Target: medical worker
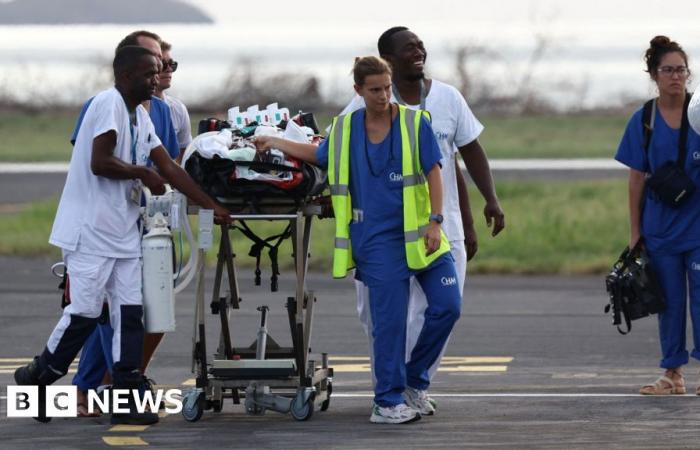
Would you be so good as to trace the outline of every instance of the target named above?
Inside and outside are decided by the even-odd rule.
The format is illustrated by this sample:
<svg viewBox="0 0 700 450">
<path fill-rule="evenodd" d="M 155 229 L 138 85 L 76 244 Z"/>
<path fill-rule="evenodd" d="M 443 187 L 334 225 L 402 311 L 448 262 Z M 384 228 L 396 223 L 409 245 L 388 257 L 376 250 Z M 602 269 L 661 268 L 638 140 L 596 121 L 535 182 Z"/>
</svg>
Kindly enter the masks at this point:
<svg viewBox="0 0 700 450">
<path fill-rule="evenodd" d="M 384 59 L 372 56 L 357 59 L 354 68 L 355 91 L 364 99 L 366 108 L 334 118 L 328 138 L 319 147 L 287 141 L 274 137 L 259 137 L 256 143 L 260 152 L 274 148 L 327 169 L 336 223 L 333 277 L 342 278 L 354 267 L 356 277 L 368 286 L 373 328 L 376 384 L 374 401 L 370 421 L 374 423 L 406 423 L 421 419 L 420 411 L 406 404 L 405 391 L 424 392 L 430 384 L 429 369 L 438 357 L 460 313 L 461 293 L 453 259 L 442 226 L 442 187 L 439 148 L 430 125 L 429 116 L 423 111 L 412 110 L 391 102 L 391 69 Z M 422 329 L 408 364 L 405 359 L 406 324 L 411 276 L 415 276 L 426 293 L 428 304 Z"/>
<path fill-rule="evenodd" d="M 99 411 L 89 412 L 87 406 L 87 391 L 111 385 L 112 356 L 112 348 L 113 330 L 108 319 L 109 315 L 108 309 L 105 305 L 102 316 L 95 330 L 86 342 L 81 352 L 80 359 L 77 372 L 73 379 L 73 384 L 78 387 L 78 416 L 83 417 L 95 417 L 100 415 Z M 176 130 L 172 121 L 168 104 L 154 94 L 150 99 L 145 100 L 141 104 L 148 112 L 156 134 L 172 159 L 178 158 L 179 148 L 179 139 L 176 135 Z M 162 47 L 164 43 L 158 34 L 144 30 L 138 30 L 127 35 L 117 45 L 115 53 L 125 46 L 141 46 L 151 51 L 157 58 L 162 69 L 159 75 L 159 85 L 156 89 L 156 95 L 161 82 L 161 76 L 168 71 L 164 62 Z M 141 372 L 145 374 L 145 369 L 163 335 L 162 333 L 146 333 L 144 340 L 144 361 Z M 83 107 L 71 137 L 71 141 L 74 145 L 86 111 L 92 101 L 92 97 Z M 151 379 L 144 377 L 145 383 L 144 388 L 152 389 Z M 148 166 L 153 164 L 148 160 Z"/>
<path fill-rule="evenodd" d="M 457 154 L 461 155 L 472 179 L 485 201 L 483 213 L 488 225 L 493 224 L 492 236 L 497 236 L 505 226 L 505 217 L 497 196 L 487 157 L 478 139 L 484 127 L 474 115 L 462 94 L 453 86 L 426 76 L 425 67 L 427 52 L 423 42 L 414 32 L 403 26 L 388 28 L 379 38 L 377 44 L 379 55 L 388 62 L 392 69 L 392 101 L 403 104 L 408 108 L 427 110 L 430 114 L 432 128 L 441 151 L 444 220 L 442 227 L 450 245 L 458 276 L 459 290 L 463 292 L 468 262 L 477 252 L 477 238 L 469 202 L 465 178 L 457 162 Z M 427 304 L 426 298 L 418 282 L 413 278 L 408 312 L 406 358 L 410 362 L 411 353 L 423 326 Z M 372 361 L 372 339 L 367 286 L 362 281 L 356 281 L 357 305 L 358 314 L 370 342 L 370 357 Z M 420 409 L 422 415 L 434 415 L 438 403 L 423 392 L 421 398 L 415 398 L 412 391 L 407 391 L 407 402 Z M 365 107 L 362 96 L 356 95 L 340 114 L 344 114 Z M 436 373 L 447 345 L 441 355 L 430 368 L 431 380 Z"/>
<path fill-rule="evenodd" d="M 141 241 L 138 225 L 142 183 L 156 193 L 163 192 L 164 179 L 202 207 L 213 209 L 217 221 L 229 222 L 228 210 L 214 203 L 171 158 L 161 144 L 147 112 L 140 103 L 153 95 L 158 81 L 159 61 L 150 50 L 137 46 L 125 46 L 116 53 L 113 63 L 115 86 L 98 94 L 87 109 L 77 136 L 66 180 L 54 222 L 49 242 L 62 249 L 64 261 L 70 269 L 70 304 L 66 306 L 42 353 L 30 363 L 17 369 L 13 377 L 18 385 L 39 385 L 39 422 L 49 422 L 45 408 L 46 388 L 66 374 L 70 365 L 96 326 L 106 293 L 109 300 L 110 319 L 114 332 L 112 351 L 114 388 L 136 391 L 142 383 L 140 369 L 143 349 Z M 112 413 L 112 424 L 150 424 L 158 421 L 158 414 L 150 412 L 138 413 L 135 396 L 130 395 L 127 413 Z M 152 160 L 159 172 L 146 166 L 147 159 Z"/>
<path fill-rule="evenodd" d="M 173 74 L 178 68 L 179 64 L 171 56 L 172 45 L 165 41 L 161 41 L 161 45 L 163 56 L 163 69 L 159 77 L 159 84 L 155 95 L 162 100 L 169 106 L 175 131 L 180 149 L 180 153 L 176 159 L 179 165 L 184 155 L 186 148 L 192 141 L 191 125 L 189 113 L 186 106 L 180 99 L 165 93 L 165 91 L 171 88 Z"/>
<path fill-rule="evenodd" d="M 662 356 L 659 366 L 666 371 L 656 381 L 641 388 L 640 393 L 647 395 L 666 395 L 687 393 L 681 368 L 690 361 L 686 343 L 686 322 L 688 289 L 690 293 L 690 315 L 693 326 L 693 357 L 700 360 L 700 189 L 696 191 L 682 206 L 673 208 L 663 203 L 645 187 L 645 178 L 667 162 L 677 160 L 688 78 L 690 74 L 687 55 L 679 44 L 664 36 L 655 36 L 645 54 L 647 72 L 659 91 L 655 111 L 650 120 L 653 125 L 650 142 L 646 150 L 644 142 L 643 109 L 636 111 L 629 121 L 615 158 L 630 168 L 629 177 L 630 249 L 642 237 L 667 302 L 667 309 L 659 314 L 658 321 Z M 690 127 L 687 132 L 686 155 L 683 167 L 696 186 L 700 186 L 700 137 Z"/>
</svg>

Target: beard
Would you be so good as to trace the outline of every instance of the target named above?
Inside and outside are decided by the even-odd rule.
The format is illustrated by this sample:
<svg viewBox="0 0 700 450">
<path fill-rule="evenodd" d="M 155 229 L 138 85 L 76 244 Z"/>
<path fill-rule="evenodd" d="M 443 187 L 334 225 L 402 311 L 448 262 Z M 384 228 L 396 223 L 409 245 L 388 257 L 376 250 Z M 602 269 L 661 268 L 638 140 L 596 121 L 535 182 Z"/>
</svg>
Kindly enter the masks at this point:
<svg viewBox="0 0 700 450">
<path fill-rule="evenodd" d="M 414 81 L 419 81 L 425 79 L 425 72 L 421 72 L 419 73 L 408 74 L 404 76 L 404 80 L 413 82 Z"/>
<path fill-rule="evenodd" d="M 147 100 L 150 100 L 152 96 L 150 89 L 150 87 L 145 86 L 137 89 L 135 89 L 134 96 L 138 99 L 139 103 L 141 103 Z"/>
</svg>

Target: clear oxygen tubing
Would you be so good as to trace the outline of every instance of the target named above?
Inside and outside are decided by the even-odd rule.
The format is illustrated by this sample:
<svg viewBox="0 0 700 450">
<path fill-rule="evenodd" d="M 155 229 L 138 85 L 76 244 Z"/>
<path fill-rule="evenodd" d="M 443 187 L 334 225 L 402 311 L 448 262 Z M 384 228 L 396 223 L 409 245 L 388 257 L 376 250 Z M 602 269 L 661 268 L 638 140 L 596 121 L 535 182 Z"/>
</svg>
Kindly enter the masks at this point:
<svg viewBox="0 0 700 450">
<path fill-rule="evenodd" d="M 177 294 L 186 288 L 195 276 L 198 259 L 198 247 L 193 234 L 187 214 L 187 207 L 179 208 L 181 229 L 184 229 L 190 251 L 190 256 L 184 268 L 177 274 L 177 278 L 174 278 L 174 293 Z M 219 133 L 218 131 L 203 133 L 195 137 L 185 150 L 180 166 L 184 169 L 186 163 L 189 157 L 196 151 L 199 140 L 203 137 L 215 135 Z"/>
<path fill-rule="evenodd" d="M 196 272 L 195 268 L 197 267 L 198 259 L 198 248 L 196 243 L 194 237 L 187 214 L 187 208 L 180 208 L 180 222 L 187 238 L 190 251 L 188 262 L 178 275 L 176 281 L 174 278 L 174 294 L 177 294 L 184 290 L 194 277 Z"/>
</svg>

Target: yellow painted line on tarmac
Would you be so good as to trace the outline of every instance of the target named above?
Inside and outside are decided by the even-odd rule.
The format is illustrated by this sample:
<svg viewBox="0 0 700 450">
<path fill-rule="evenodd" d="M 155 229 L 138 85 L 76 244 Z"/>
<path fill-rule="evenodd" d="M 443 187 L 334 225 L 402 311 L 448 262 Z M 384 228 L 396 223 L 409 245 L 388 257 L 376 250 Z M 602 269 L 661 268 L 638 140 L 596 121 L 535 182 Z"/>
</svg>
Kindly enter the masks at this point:
<svg viewBox="0 0 700 450">
<path fill-rule="evenodd" d="M 0 358 L 0 364 L 7 363 L 28 363 L 34 360 L 32 359 L 34 358 Z M 80 359 L 76 358 L 73 363 L 74 364 L 78 363 Z"/>
<path fill-rule="evenodd" d="M 446 367 L 442 367 L 442 366 L 438 368 L 438 372 L 506 372 L 509 366 L 468 366 Z"/>
<path fill-rule="evenodd" d="M 11 370 L 13 371 L 18 368 L 24 366 L 24 364 L 15 364 L 13 365 L 0 365 L 0 371 L 5 370 Z M 71 364 L 70 368 L 77 369 L 77 364 Z"/>
<path fill-rule="evenodd" d="M 438 368 L 438 372 L 506 372 L 508 367 L 504 365 L 472 365 L 466 366 L 462 365 L 454 366 L 448 366 L 442 365 Z M 369 372 L 370 368 L 369 364 L 334 364 L 333 367 L 334 372 L 341 373 L 352 373 Z"/>
<path fill-rule="evenodd" d="M 329 361 L 368 361 L 370 357 L 366 356 L 329 356 Z"/>
<path fill-rule="evenodd" d="M 9 369 L 0 369 L 0 374 L 14 374 L 16 367 Z M 73 374 L 77 372 L 77 369 L 71 369 L 66 373 L 69 374 Z"/>
<path fill-rule="evenodd" d="M 441 366 L 438 369 L 439 372 L 486 372 L 490 373 L 499 372 L 505 372 L 509 369 L 506 364 L 511 363 L 515 358 L 511 356 L 444 356 L 441 362 Z M 356 356 L 332 356 L 329 358 L 333 370 L 338 373 L 363 373 L 371 370 L 368 356 Z M 196 379 L 192 378 L 184 381 L 181 386 L 196 386 Z M 338 361 L 346 361 L 349 363 L 338 363 Z"/>
<path fill-rule="evenodd" d="M 442 358 L 442 364 L 452 364 L 456 363 L 465 364 L 480 364 L 509 363 L 513 361 L 515 357 L 509 356 L 496 356 L 498 357 L 490 356 L 446 356 Z M 348 361 L 369 362 L 369 356 L 332 356 L 328 358 L 331 361 Z"/>
<path fill-rule="evenodd" d="M 112 446 L 148 446 L 149 444 L 138 436 L 122 436 L 124 437 L 116 436 L 103 436 L 102 439 L 107 445 Z"/>
<path fill-rule="evenodd" d="M 490 357 L 486 356 L 482 357 L 465 357 L 449 356 L 445 356 L 440 363 L 445 364 L 459 363 L 462 364 L 487 364 L 508 363 L 512 362 L 514 358 L 509 356 L 501 357 Z"/>
<path fill-rule="evenodd" d="M 370 367 L 369 363 L 365 364 L 333 364 L 332 367 L 335 373 L 347 373 L 366 372 L 370 372 Z"/>
<path fill-rule="evenodd" d="M 125 446 L 147 446 L 150 444 L 138 436 L 125 436 L 103 436 L 102 439 L 107 445 L 120 447 Z M 151 426 L 147 425 L 114 425 L 107 432 L 120 433 L 137 433 L 146 431 Z M 164 417 L 168 414 L 159 414 L 160 417 Z"/>
<path fill-rule="evenodd" d="M 146 430 L 150 426 L 146 425 L 115 425 L 108 430 L 108 432 L 141 432 Z"/>
</svg>

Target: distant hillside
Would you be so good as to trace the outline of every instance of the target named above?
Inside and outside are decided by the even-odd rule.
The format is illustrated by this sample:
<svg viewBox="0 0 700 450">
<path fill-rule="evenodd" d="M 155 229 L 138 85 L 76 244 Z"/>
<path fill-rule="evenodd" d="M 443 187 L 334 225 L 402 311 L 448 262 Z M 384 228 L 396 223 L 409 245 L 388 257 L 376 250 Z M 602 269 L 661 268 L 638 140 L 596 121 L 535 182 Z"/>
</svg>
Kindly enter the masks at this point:
<svg viewBox="0 0 700 450">
<path fill-rule="evenodd" d="M 178 0 L 34 0 L 0 0 L 0 25 L 49 25 L 72 24 L 123 24 L 146 23 L 213 23 L 212 19 L 196 7 Z"/>
</svg>

